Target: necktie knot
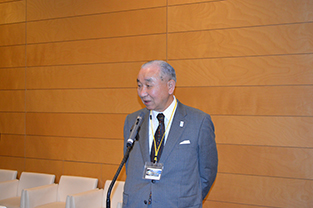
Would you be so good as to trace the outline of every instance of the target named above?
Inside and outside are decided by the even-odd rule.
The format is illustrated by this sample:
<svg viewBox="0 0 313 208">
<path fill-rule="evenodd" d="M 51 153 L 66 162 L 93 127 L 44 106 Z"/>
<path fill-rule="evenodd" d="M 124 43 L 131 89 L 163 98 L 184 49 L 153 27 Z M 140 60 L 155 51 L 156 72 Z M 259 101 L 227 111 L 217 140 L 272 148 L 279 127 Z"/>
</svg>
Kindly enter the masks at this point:
<svg viewBox="0 0 313 208">
<path fill-rule="evenodd" d="M 164 119 L 165 117 L 163 113 L 159 113 L 157 116 L 157 118 L 159 122 L 160 123 L 164 123 Z"/>
</svg>

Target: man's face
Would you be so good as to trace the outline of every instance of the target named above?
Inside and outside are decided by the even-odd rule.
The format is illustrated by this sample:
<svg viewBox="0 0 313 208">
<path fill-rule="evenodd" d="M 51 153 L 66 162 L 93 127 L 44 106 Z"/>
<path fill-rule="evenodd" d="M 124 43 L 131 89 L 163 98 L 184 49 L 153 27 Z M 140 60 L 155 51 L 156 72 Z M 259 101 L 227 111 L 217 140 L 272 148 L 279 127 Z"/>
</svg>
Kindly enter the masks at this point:
<svg viewBox="0 0 313 208">
<path fill-rule="evenodd" d="M 176 83 L 172 80 L 169 81 L 167 77 L 165 77 L 161 81 L 160 71 L 158 65 L 153 65 L 153 64 L 141 69 L 138 75 L 137 80 L 138 87 L 137 90 L 139 96 L 144 104 L 148 110 L 153 110 L 157 111 L 162 112 L 170 105 L 173 100 L 172 94 Z"/>
</svg>

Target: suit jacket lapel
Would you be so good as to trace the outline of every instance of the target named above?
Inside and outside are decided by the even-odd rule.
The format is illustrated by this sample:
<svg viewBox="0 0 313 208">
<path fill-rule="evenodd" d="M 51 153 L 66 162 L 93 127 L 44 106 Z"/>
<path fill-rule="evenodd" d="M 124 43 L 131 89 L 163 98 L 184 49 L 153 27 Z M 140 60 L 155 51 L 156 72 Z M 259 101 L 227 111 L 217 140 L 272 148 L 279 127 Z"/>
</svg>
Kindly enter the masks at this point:
<svg viewBox="0 0 313 208">
<path fill-rule="evenodd" d="M 178 101 L 177 109 L 176 110 L 171 127 L 167 138 L 166 143 L 164 147 L 163 152 L 160 159 L 160 163 L 164 163 L 167 159 L 175 146 L 177 144 L 178 140 L 181 136 L 184 130 L 184 126 L 187 124 L 186 115 L 187 115 L 185 109 L 183 105 Z M 183 126 L 181 128 L 181 122 L 183 122 Z"/>
</svg>

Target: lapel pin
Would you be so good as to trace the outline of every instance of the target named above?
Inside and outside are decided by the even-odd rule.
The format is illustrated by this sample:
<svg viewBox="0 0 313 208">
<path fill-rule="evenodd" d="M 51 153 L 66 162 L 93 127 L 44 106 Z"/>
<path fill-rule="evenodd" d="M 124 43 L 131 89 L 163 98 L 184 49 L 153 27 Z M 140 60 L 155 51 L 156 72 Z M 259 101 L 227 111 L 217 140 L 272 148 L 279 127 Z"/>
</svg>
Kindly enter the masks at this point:
<svg viewBox="0 0 313 208">
<path fill-rule="evenodd" d="M 180 123 L 180 127 L 183 127 L 184 125 L 184 121 L 181 121 Z"/>
</svg>

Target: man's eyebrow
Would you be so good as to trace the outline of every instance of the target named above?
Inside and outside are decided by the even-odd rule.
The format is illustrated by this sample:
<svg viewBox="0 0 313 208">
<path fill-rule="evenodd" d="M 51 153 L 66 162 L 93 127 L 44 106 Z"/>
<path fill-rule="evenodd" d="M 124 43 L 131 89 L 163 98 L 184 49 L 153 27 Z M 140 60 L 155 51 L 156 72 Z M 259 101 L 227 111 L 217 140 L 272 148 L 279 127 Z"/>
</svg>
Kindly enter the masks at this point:
<svg viewBox="0 0 313 208">
<path fill-rule="evenodd" d="M 144 81 L 148 82 L 152 82 L 152 78 L 148 78 L 144 79 Z M 138 80 L 137 78 L 137 82 L 140 82 L 139 78 Z"/>
<path fill-rule="evenodd" d="M 148 82 L 152 82 L 152 78 L 146 78 L 145 81 Z"/>
</svg>

